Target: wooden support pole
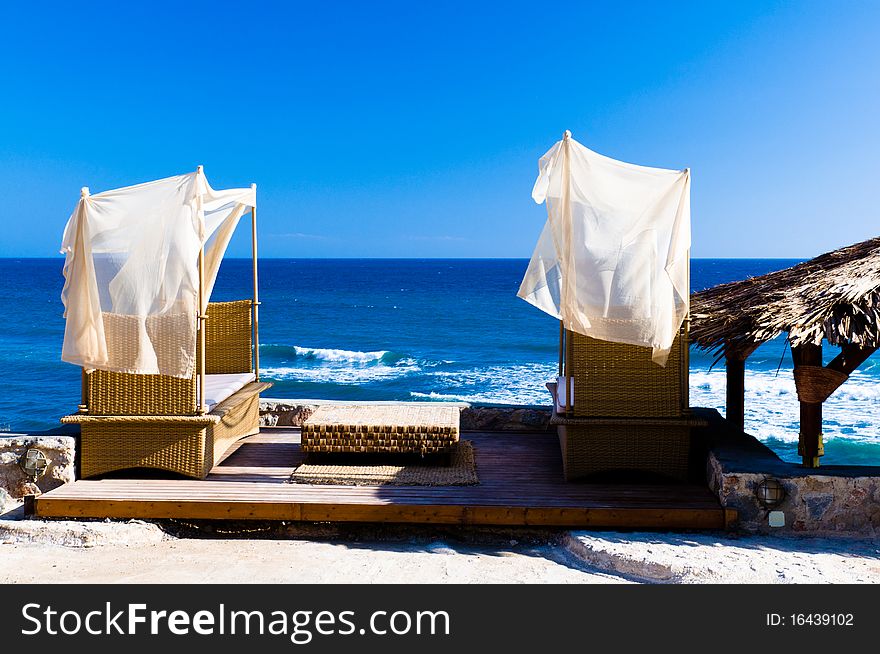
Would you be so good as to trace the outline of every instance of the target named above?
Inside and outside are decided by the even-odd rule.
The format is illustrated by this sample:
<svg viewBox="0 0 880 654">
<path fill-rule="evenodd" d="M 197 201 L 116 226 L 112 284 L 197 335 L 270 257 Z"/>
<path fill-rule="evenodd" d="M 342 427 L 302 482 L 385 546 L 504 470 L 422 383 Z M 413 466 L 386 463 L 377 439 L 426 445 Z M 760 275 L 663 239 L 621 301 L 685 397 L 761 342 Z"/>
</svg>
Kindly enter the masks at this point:
<svg viewBox="0 0 880 654">
<path fill-rule="evenodd" d="M 684 320 L 679 329 L 679 333 L 681 341 L 681 372 L 679 376 L 680 390 L 680 408 L 682 415 L 690 414 L 690 328 L 691 324 L 690 303 L 691 288 L 690 249 L 689 247 L 686 254 L 687 270 L 686 287 L 687 311 Z M 690 178 L 690 169 L 687 168 L 688 187 Z"/>
<path fill-rule="evenodd" d="M 800 401 L 800 426 L 798 452 L 805 467 L 816 468 L 820 467 L 820 458 L 824 453 L 824 447 L 822 437 L 822 402 L 817 403 Z M 822 345 L 805 344 L 791 347 L 795 370 L 800 366 L 822 366 Z"/>
<path fill-rule="evenodd" d="M 564 359 L 565 337 L 565 330 L 563 321 L 560 319 L 559 326 L 559 340 L 558 363 L 558 377 L 562 377 L 564 370 Z"/>
<path fill-rule="evenodd" d="M 725 355 L 726 369 L 726 419 L 740 430 L 744 430 L 744 405 L 745 383 L 745 358 L 740 356 L 738 351 L 727 351 Z"/>
<path fill-rule="evenodd" d="M 558 364 L 558 383 L 562 383 L 562 388 L 557 387 L 557 397 L 555 402 L 558 402 L 558 396 L 560 392 L 563 394 L 564 400 L 562 407 L 563 413 L 567 414 L 570 409 L 569 402 L 571 395 L 570 384 L 570 380 L 567 374 L 567 350 L 569 339 L 567 331 L 562 320 L 560 320 Z"/>
<path fill-rule="evenodd" d="M 734 344 L 727 342 L 725 349 L 726 379 L 726 419 L 739 429 L 744 431 L 744 421 L 745 409 L 744 405 L 745 383 L 745 360 L 757 349 L 758 344 Z"/>
<path fill-rule="evenodd" d="M 253 350 L 254 372 L 256 381 L 259 381 L 259 310 L 258 281 L 258 263 L 257 246 L 256 207 L 254 206 L 251 211 L 252 243 L 253 290 L 252 314 L 253 330 Z M 252 188 L 256 197 L 256 184 L 252 184 Z"/>
<path fill-rule="evenodd" d="M 204 230 L 203 218 L 200 214 L 201 225 L 200 223 L 200 247 L 198 261 L 198 315 L 197 329 L 198 339 L 198 358 L 197 362 L 198 370 L 198 413 L 203 415 L 207 413 L 206 392 L 206 337 L 205 333 L 207 314 L 207 304 L 205 296 L 205 263 Z M 199 165 L 197 169 L 197 176 L 203 176 L 203 166 Z"/>
<path fill-rule="evenodd" d="M 206 367 L 205 363 L 206 351 L 206 340 L 205 336 L 206 320 L 206 307 L 204 301 L 205 292 L 204 275 L 204 244 L 200 249 L 198 263 L 199 279 L 198 306 L 198 335 L 199 355 L 198 359 L 199 393 L 199 413 L 203 415 L 207 413 L 206 394 Z"/>
<path fill-rule="evenodd" d="M 81 401 L 78 407 L 78 413 L 84 414 L 88 412 L 89 405 L 88 394 L 88 380 L 85 368 L 81 368 Z"/>
<path fill-rule="evenodd" d="M 573 395 L 573 380 L 571 370 L 571 361 L 573 357 L 573 343 L 572 332 L 566 330 L 565 335 L 565 348 L 564 371 L 563 371 L 565 382 L 565 400 L 564 405 L 565 413 L 568 413 L 574 409 L 572 397 Z"/>
<path fill-rule="evenodd" d="M 689 380 L 690 354 L 690 316 L 688 312 L 679 330 L 680 351 L 681 363 L 681 373 L 679 376 L 680 409 L 683 415 L 690 413 L 690 403 L 689 399 L 690 395 Z"/>
<path fill-rule="evenodd" d="M 875 347 L 865 347 L 846 344 L 842 346 L 841 351 L 826 367 L 829 369 L 848 375 L 854 371 L 878 349 Z"/>
<path fill-rule="evenodd" d="M 88 387 L 88 380 L 86 370 L 83 366 L 81 369 L 81 401 L 78 407 L 78 413 L 83 414 L 88 413 L 89 406 Z M 83 238 L 82 234 L 78 232 L 76 240 L 77 256 L 85 257 L 84 247 L 82 242 Z M 88 187 L 82 187 L 81 192 L 81 203 L 86 202 L 90 196 L 90 192 Z M 82 230 L 86 220 L 80 220 L 78 223 L 80 231 Z"/>
</svg>

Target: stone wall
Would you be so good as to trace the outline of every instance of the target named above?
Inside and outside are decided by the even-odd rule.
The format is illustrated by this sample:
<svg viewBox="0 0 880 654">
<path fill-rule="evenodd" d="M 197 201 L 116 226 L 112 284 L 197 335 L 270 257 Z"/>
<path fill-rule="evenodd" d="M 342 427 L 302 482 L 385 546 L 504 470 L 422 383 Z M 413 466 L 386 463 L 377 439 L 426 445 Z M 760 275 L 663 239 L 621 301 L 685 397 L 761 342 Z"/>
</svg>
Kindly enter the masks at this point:
<svg viewBox="0 0 880 654">
<path fill-rule="evenodd" d="M 0 439 L 0 514 L 18 505 L 23 497 L 30 494 L 38 495 L 75 479 L 75 438 L 71 436 L 47 435 L 1 434 Z M 47 456 L 48 464 L 45 473 L 34 482 L 27 477 L 19 465 L 19 461 L 27 449 L 32 447 L 37 449 Z"/>
<path fill-rule="evenodd" d="M 462 404 L 460 429 L 470 431 L 548 431 L 551 412 L 550 407 L 522 406 L 475 406 Z M 283 426 L 298 427 L 319 407 L 317 402 L 294 400 L 260 399 L 261 424 L 265 426 Z"/>
<path fill-rule="evenodd" d="M 776 454 L 752 436 L 734 428 L 715 411 L 700 409 L 710 423 L 704 436 L 709 448 L 706 463 L 706 473 L 709 486 L 725 507 L 736 509 L 738 513 L 738 529 L 748 532 L 794 534 L 880 536 L 880 466 L 840 466 L 828 465 L 813 469 L 781 460 Z M 784 513 L 785 523 L 781 528 L 769 526 L 769 510 L 759 503 L 755 493 L 757 486 L 768 477 L 779 481 L 785 492 L 785 497 L 781 504 L 771 509 Z"/>
<path fill-rule="evenodd" d="M 544 431 L 551 430 L 555 432 L 555 427 L 550 428 L 551 407 L 519 406 L 504 407 L 500 406 L 470 406 L 463 408 L 461 416 L 461 429 L 473 431 Z"/>
<path fill-rule="evenodd" d="M 739 528 L 745 531 L 765 533 L 808 532 L 816 534 L 854 534 L 873 537 L 880 535 L 880 476 L 835 476 L 822 474 L 822 468 L 817 469 L 815 474 L 800 474 L 796 476 L 770 475 L 765 473 L 725 471 L 715 454 L 710 452 L 707 464 L 710 488 L 717 494 L 723 506 L 737 509 Z M 785 526 L 770 528 L 767 510 L 757 500 L 754 489 L 769 475 L 780 482 L 785 491 L 785 498 L 779 506 L 772 508 L 785 513 Z"/>
</svg>

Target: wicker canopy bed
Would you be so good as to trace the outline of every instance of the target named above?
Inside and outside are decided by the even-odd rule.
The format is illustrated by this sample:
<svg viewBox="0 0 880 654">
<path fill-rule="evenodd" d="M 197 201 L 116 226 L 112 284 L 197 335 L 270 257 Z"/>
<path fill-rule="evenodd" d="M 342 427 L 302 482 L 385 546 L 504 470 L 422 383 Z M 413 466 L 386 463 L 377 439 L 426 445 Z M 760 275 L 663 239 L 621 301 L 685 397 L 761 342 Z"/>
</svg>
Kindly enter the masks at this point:
<svg viewBox="0 0 880 654">
<path fill-rule="evenodd" d="M 703 424 L 690 413 L 688 405 L 688 333 L 690 218 L 690 171 L 651 168 L 609 159 L 586 148 L 566 134 L 541 159 L 532 198 L 547 205 L 548 218 L 517 295 L 560 321 L 558 379 L 548 384 L 554 399 L 553 424 L 557 425 L 566 479 L 573 479 L 608 470 L 638 470 L 682 479 L 688 477 L 691 428 Z"/>
<path fill-rule="evenodd" d="M 82 397 L 78 412 L 61 419 L 80 426 L 80 468 L 83 478 L 129 468 L 155 468 L 203 479 L 236 440 L 259 431 L 259 393 L 271 385 L 259 381 L 256 187 L 218 191 L 211 188 L 200 165 L 197 172 L 92 195 L 85 188 L 65 230 L 62 252 L 66 254 L 63 293 L 66 323 L 62 359 L 82 367 Z M 251 215 L 253 299 L 225 302 L 209 302 L 221 261 L 239 219 L 249 210 Z"/>
</svg>

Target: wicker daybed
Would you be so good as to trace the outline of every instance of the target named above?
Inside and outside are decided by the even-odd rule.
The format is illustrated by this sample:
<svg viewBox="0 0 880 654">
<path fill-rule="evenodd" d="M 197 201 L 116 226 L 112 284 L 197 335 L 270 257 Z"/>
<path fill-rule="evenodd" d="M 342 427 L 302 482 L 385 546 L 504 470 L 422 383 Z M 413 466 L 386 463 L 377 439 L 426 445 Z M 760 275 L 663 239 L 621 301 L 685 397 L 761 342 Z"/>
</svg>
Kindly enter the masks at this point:
<svg viewBox="0 0 880 654">
<path fill-rule="evenodd" d="M 154 468 L 203 479 L 239 438 L 259 432 L 259 393 L 271 385 L 259 381 L 257 256 L 255 201 L 250 201 L 253 247 L 253 299 L 207 303 L 205 251 L 204 239 L 198 252 L 198 306 L 207 306 L 205 312 L 194 311 L 191 317 L 195 338 L 188 338 L 189 322 L 180 331 L 155 329 L 156 317 L 147 317 L 145 321 L 151 347 L 161 356 L 179 356 L 194 362 L 192 373 L 185 377 L 162 374 L 144 374 L 101 369 L 96 366 L 82 365 L 82 399 L 77 413 L 62 418 L 63 423 L 80 425 L 80 476 L 91 477 L 114 471 L 135 468 Z M 137 324 L 144 318 L 104 312 L 101 318 L 112 357 L 131 344 Z M 230 233 L 239 219 L 233 215 L 230 227 Z M 220 258 L 227 243 L 221 243 Z M 130 361 L 130 353 L 121 359 Z"/>
<path fill-rule="evenodd" d="M 557 426 L 566 479 L 576 479 L 595 473 L 613 470 L 642 471 L 684 480 L 688 477 L 691 446 L 691 429 L 705 425 L 705 421 L 693 415 L 689 409 L 687 328 L 685 323 L 674 343 L 665 368 L 652 363 L 650 348 L 597 340 L 574 332 L 562 330 L 560 342 L 560 374 L 555 383 L 549 385 L 554 397 L 554 409 L 551 423 Z"/>
<path fill-rule="evenodd" d="M 532 198 L 546 204 L 548 217 L 520 287 L 519 297 L 560 320 L 559 378 L 549 385 L 554 397 L 553 424 L 557 425 L 566 479 L 573 479 L 608 470 L 646 471 L 683 479 L 689 474 L 690 429 L 698 423 L 688 411 L 688 335 L 690 219 L 690 171 L 639 166 L 609 158 L 585 148 L 567 133 L 541 159 Z"/>
</svg>

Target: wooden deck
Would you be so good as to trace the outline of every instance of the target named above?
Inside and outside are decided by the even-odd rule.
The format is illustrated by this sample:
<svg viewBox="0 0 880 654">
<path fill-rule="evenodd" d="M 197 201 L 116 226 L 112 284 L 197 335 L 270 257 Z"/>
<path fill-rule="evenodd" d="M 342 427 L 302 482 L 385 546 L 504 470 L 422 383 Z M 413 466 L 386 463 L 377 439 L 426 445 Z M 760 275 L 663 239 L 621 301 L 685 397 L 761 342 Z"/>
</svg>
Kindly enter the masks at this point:
<svg viewBox="0 0 880 654">
<path fill-rule="evenodd" d="M 365 522 L 591 528 L 724 529 L 735 519 L 735 512 L 724 508 L 706 487 L 691 485 L 646 485 L 567 483 L 563 480 L 558 442 L 553 434 L 463 433 L 463 438 L 474 442 L 480 486 L 443 487 L 357 486 L 304 485 L 284 483 L 302 459 L 297 429 L 267 429 L 238 443 L 230 456 L 203 481 L 178 478 L 159 478 L 80 480 L 44 494 L 35 500 L 34 513 L 41 517 L 228 519 L 253 519 L 322 522 Z"/>
</svg>

